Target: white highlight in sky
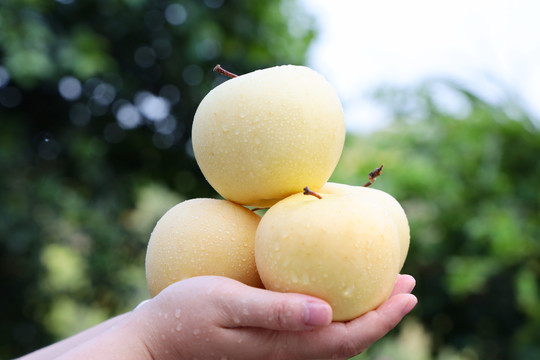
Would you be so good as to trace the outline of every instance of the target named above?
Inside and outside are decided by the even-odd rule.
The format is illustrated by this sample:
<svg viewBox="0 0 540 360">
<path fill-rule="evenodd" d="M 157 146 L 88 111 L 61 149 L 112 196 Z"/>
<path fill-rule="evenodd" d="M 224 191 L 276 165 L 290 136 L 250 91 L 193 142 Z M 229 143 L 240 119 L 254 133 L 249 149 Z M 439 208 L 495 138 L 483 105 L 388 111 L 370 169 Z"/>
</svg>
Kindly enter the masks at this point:
<svg viewBox="0 0 540 360">
<path fill-rule="evenodd" d="M 429 78 L 449 78 L 472 88 L 488 101 L 497 102 L 508 94 L 517 95 L 529 111 L 536 117 L 540 117 L 540 20 L 540 0 L 478 0 L 474 1 L 392 0 L 369 1 L 361 0 L 303 0 L 304 7 L 316 17 L 320 27 L 319 36 L 314 43 L 308 57 L 308 65 L 324 74 L 337 89 L 347 112 L 347 125 L 350 130 L 363 131 L 373 130 L 385 124 L 384 115 L 369 102 L 367 93 L 383 85 L 396 86 L 414 86 Z"/>
</svg>

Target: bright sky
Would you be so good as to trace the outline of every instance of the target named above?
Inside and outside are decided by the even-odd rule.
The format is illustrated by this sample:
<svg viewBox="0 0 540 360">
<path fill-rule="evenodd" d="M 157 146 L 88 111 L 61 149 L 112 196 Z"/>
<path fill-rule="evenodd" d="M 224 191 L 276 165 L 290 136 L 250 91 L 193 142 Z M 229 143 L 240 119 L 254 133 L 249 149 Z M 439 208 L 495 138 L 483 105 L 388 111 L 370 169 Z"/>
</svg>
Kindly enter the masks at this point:
<svg viewBox="0 0 540 360">
<path fill-rule="evenodd" d="M 536 117 L 540 117 L 540 0 L 458 0 L 448 1 L 426 0 L 301 0 L 308 11 L 315 15 L 320 25 L 320 33 L 311 50 L 308 65 L 322 73 L 337 89 L 345 107 L 348 129 L 355 131 L 368 131 L 385 125 L 385 115 L 367 100 L 367 93 L 382 85 L 415 85 L 430 77 L 449 77 L 469 86 L 490 101 L 496 102 L 504 95 L 499 85 L 515 94 Z"/>
</svg>

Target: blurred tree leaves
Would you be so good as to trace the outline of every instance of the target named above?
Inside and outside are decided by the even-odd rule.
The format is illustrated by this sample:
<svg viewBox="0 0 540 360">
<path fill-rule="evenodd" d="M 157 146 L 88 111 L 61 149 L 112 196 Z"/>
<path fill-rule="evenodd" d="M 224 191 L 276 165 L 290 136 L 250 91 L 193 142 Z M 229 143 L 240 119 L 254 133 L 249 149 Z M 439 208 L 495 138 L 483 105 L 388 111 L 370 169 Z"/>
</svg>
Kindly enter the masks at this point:
<svg viewBox="0 0 540 360">
<path fill-rule="evenodd" d="M 295 1 L 192 0 L 3 0 L 0 9 L 0 279 L 2 319 L 0 357 L 13 357 L 35 349 L 127 309 L 148 296 L 144 280 L 144 253 L 149 230 L 165 209 L 184 198 L 215 195 L 201 175 L 192 156 L 189 137 L 193 113 L 202 97 L 224 79 L 211 72 L 217 62 L 237 74 L 282 63 L 302 63 L 314 32 L 313 20 L 302 12 Z M 368 358 L 419 359 L 473 359 L 540 358 L 540 252 L 539 129 L 514 103 L 496 107 L 455 84 L 431 83 L 418 90 L 382 90 L 379 97 L 397 121 L 387 129 L 368 136 L 348 135 L 346 149 L 332 180 L 353 184 L 364 184 L 368 173 L 384 162 L 385 170 L 374 186 L 392 194 L 403 204 L 412 225 L 411 249 L 404 271 L 414 275 L 418 282 L 415 292 L 421 301 L 409 320 L 363 355 Z M 453 106 L 441 101 L 440 91 L 454 99 Z"/>
<path fill-rule="evenodd" d="M 190 133 L 192 117 L 199 102 L 208 91 L 225 79 L 211 71 L 218 62 L 238 74 L 283 63 L 302 63 L 314 32 L 314 21 L 302 11 L 294 0 L 264 1 L 228 0 L 104 0 L 3 0 L 0 9 L 0 214 L 0 259 L 2 326 L 0 330 L 0 357 L 13 357 L 43 346 L 133 306 L 148 296 L 144 278 L 144 254 L 149 233 L 158 217 L 175 202 L 184 198 L 216 195 L 200 174 L 191 152 Z"/>
<path fill-rule="evenodd" d="M 381 90 L 378 95 L 397 121 L 387 129 L 368 136 L 351 136 L 347 139 L 346 148 L 333 180 L 361 185 L 371 170 L 384 163 L 384 170 L 374 186 L 390 193 L 400 201 L 408 215 L 411 227 L 411 247 L 403 272 L 413 274 L 417 279 L 416 294 L 420 301 L 414 313 L 421 321 L 431 339 L 433 358 L 443 357 L 444 349 L 455 348 L 454 358 L 499 359 L 532 359 L 540 356 L 540 322 L 538 318 L 540 273 L 540 194 L 539 188 L 540 170 L 540 129 L 513 103 L 493 105 L 455 84 L 444 82 L 432 82 L 417 90 Z M 441 105 L 436 95 L 441 86 L 460 100 L 460 105 L 449 109 Z"/>
</svg>

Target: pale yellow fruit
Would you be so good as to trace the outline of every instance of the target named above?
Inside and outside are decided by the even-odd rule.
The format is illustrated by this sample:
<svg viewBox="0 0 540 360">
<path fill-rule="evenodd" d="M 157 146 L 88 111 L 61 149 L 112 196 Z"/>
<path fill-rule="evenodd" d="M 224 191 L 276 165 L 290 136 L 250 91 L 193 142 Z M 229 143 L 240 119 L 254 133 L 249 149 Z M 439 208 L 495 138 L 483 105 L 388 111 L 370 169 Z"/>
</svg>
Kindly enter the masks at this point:
<svg viewBox="0 0 540 360">
<path fill-rule="evenodd" d="M 346 194 L 329 194 L 321 193 L 322 200 L 310 195 L 295 194 L 279 202 L 269 209 L 263 217 L 257 230 L 255 244 L 255 254 L 258 271 L 266 288 L 273 291 L 303 293 L 321 298 L 328 302 L 333 310 L 333 321 L 346 321 L 357 317 L 377 307 L 389 297 L 397 279 L 400 252 L 398 235 L 395 224 L 386 210 L 378 204 L 356 193 Z"/>
<path fill-rule="evenodd" d="M 309 68 L 301 66 L 286 65 L 256 71 L 226 81 L 209 92 L 200 104 L 195 114 L 192 131 L 192 141 L 195 158 L 202 172 L 212 187 L 224 198 L 240 204 L 266 207 L 289 195 L 299 192 L 306 186 L 315 189 L 322 187 L 330 177 L 342 153 L 345 135 L 345 126 L 342 106 L 334 89 L 321 75 Z"/>
<path fill-rule="evenodd" d="M 408 220 L 405 211 L 397 200 L 389 194 L 383 191 L 369 187 L 357 186 L 335 183 L 327 183 L 322 187 L 321 192 L 333 194 L 343 194 L 353 192 L 357 193 L 374 200 L 382 206 L 389 213 L 395 224 L 397 229 L 400 242 L 400 264 L 399 269 L 401 270 L 405 262 L 408 252 L 410 241 L 410 230 Z"/>
<path fill-rule="evenodd" d="M 157 223 L 152 233 L 148 244 L 146 256 L 146 278 L 150 293 L 153 297 L 166 287 L 173 283 L 190 277 L 206 275 L 214 275 L 225 276 L 255 287 L 262 287 L 256 268 L 254 256 L 254 239 L 256 230 L 260 220 L 260 216 L 241 206 L 225 200 L 211 199 L 192 199 L 180 203 L 167 211 Z"/>
</svg>

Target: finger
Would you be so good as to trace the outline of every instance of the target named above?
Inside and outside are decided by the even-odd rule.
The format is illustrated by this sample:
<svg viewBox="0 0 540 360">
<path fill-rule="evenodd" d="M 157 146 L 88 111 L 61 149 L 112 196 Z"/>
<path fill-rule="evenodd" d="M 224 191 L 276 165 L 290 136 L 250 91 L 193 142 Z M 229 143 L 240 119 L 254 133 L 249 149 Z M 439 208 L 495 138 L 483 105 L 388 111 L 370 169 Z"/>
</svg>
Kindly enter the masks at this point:
<svg viewBox="0 0 540 360">
<path fill-rule="evenodd" d="M 343 339 L 342 349 L 348 349 L 357 354 L 362 352 L 393 329 L 402 319 L 409 312 L 415 307 L 418 301 L 414 295 L 405 293 L 403 294 L 396 294 L 376 309 L 365 314 L 361 317 L 352 321 L 347 324 L 347 335 Z M 342 354 L 348 356 L 350 354 Z"/>
<path fill-rule="evenodd" d="M 255 327 L 273 330 L 307 330 L 316 327 L 330 324 L 332 320 L 332 310 L 329 304 L 320 299 L 302 294 L 286 293 L 280 293 L 251 287 L 238 283 L 232 287 L 228 286 L 227 290 L 221 296 L 220 306 L 223 311 L 224 315 L 221 325 L 228 328 L 247 327 Z"/>
<path fill-rule="evenodd" d="M 361 353 L 395 327 L 401 320 L 417 303 L 416 296 L 409 294 L 396 294 L 384 303 L 377 309 L 367 313 L 356 319 L 346 323 L 337 322 L 325 327 L 318 328 L 311 332 L 288 333 L 288 348 L 295 351 L 294 356 L 300 358 L 349 358 Z"/>
<path fill-rule="evenodd" d="M 410 293 L 414 288 L 416 284 L 416 281 L 413 276 L 407 275 L 398 274 L 397 280 L 393 290 L 391 296 L 398 294 L 405 293 Z"/>
</svg>

